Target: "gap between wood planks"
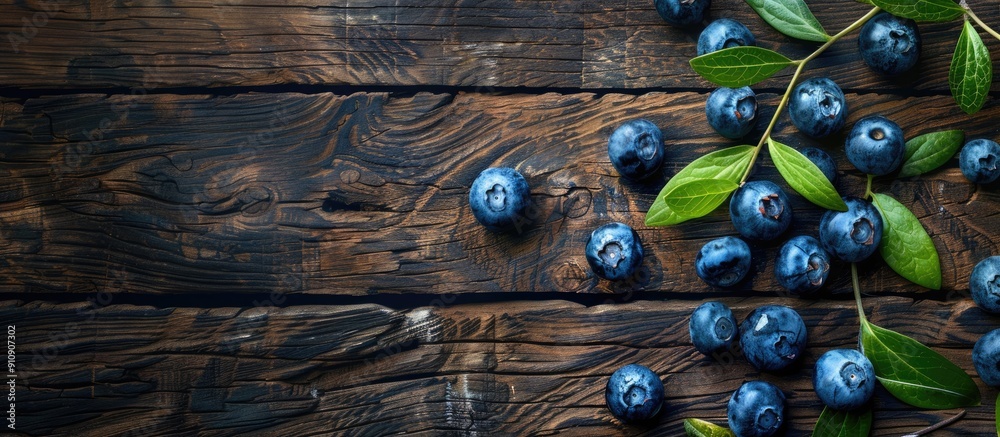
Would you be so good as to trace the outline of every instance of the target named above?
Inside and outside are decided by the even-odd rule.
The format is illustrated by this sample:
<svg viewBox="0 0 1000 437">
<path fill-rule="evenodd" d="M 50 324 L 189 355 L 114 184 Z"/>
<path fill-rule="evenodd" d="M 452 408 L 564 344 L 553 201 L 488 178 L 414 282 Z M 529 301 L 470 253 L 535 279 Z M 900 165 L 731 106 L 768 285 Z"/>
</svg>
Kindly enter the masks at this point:
<svg viewBox="0 0 1000 437">
<path fill-rule="evenodd" d="M 466 86 L 409 86 L 405 85 L 367 86 L 291 84 L 267 86 L 184 87 L 149 88 L 129 87 L 63 89 L 46 88 L 32 89 L 0 87 L 0 98 L 24 100 L 46 96 L 60 96 L 81 94 L 128 95 L 140 89 L 143 94 L 170 95 L 194 95 L 229 96 L 252 93 L 275 94 L 285 93 L 312 94 L 332 93 L 338 95 L 349 95 L 357 93 L 388 93 L 398 96 L 407 96 L 420 93 L 445 94 L 473 93 L 507 95 L 515 94 L 532 95 L 540 95 L 552 93 L 565 95 L 582 93 L 602 96 L 611 94 L 634 95 L 642 95 L 655 92 L 664 93 L 709 93 L 717 87 L 707 82 L 702 82 L 703 86 L 681 87 L 619 88 L 518 87 Z M 950 95 L 947 91 L 936 92 L 927 90 L 899 89 L 891 90 L 852 89 L 844 88 L 844 94 L 868 94 L 897 95 L 903 97 L 920 97 Z M 786 89 L 772 88 L 753 88 L 756 94 L 783 94 Z M 1000 97 L 1000 91 L 992 91 L 989 95 L 995 98 Z"/>
</svg>

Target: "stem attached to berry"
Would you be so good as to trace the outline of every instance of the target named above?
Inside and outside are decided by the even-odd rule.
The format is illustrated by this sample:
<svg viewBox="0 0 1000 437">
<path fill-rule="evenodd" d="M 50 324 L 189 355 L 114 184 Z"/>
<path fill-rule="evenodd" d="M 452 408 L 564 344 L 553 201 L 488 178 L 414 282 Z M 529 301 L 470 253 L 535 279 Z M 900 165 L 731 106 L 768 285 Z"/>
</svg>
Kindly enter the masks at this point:
<svg viewBox="0 0 1000 437">
<path fill-rule="evenodd" d="M 854 295 L 856 302 L 859 315 L 859 318 L 862 322 L 866 320 L 866 318 L 862 304 L 860 290 L 860 288 L 857 270 L 857 263 L 851 263 L 851 267 L 852 281 L 854 291 Z"/>
<path fill-rule="evenodd" d="M 853 23 L 833 36 L 808 56 L 801 60 L 795 61 L 796 68 L 790 81 L 769 124 L 763 134 L 754 151 L 747 169 L 741 179 L 740 185 L 746 182 L 750 175 L 756 161 L 760 153 L 777 123 L 778 119 L 787 105 L 790 96 L 794 88 L 798 83 L 801 73 L 804 71 L 806 64 L 820 55 L 841 38 L 859 28 L 882 10 L 876 6 L 873 9 Z"/>
</svg>

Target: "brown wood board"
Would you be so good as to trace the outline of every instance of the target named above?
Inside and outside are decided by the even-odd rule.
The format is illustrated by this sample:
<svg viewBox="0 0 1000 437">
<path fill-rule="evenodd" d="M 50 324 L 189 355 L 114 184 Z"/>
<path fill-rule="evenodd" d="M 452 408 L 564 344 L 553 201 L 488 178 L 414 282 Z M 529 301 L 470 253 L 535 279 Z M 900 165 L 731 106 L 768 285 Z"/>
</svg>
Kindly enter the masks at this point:
<svg viewBox="0 0 1000 437">
<path fill-rule="evenodd" d="M 811 388 L 814 361 L 827 349 L 855 347 L 857 315 L 854 302 L 766 298 L 724 299 L 740 321 L 756 305 L 771 303 L 791 305 L 802 314 L 809 332 L 809 349 L 792 371 L 780 375 L 756 373 L 736 351 L 713 358 L 704 357 L 691 346 L 687 331 L 687 317 L 700 300 L 645 301 L 588 307 L 559 300 L 450 306 L 449 301 L 428 301 L 427 306 L 400 311 L 374 305 L 231 308 L 155 308 L 116 304 L 113 296 L 90 303 L 57 305 L 8 301 L 0 304 L 2 319 L 17 325 L 20 355 L 20 424 L 34 435 L 167 435 L 200 431 L 214 435 L 379 435 L 406 433 L 473 435 L 589 435 L 682 435 L 682 419 L 693 416 L 724 424 L 727 398 L 744 380 L 763 379 L 777 384 L 788 396 L 788 436 L 807 433 L 823 408 Z M 969 408 L 967 416 L 944 432 L 950 435 L 986 435 L 993 429 L 993 407 L 997 390 L 983 386 L 971 369 L 970 344 L 997 325 L 967 298 L 938 303 L 883 296 L 864 300 L 871 322 L 907 334 L 940 352 L 971 373 L 982 389 L 983 405 Z M 661 375 L 666 387 L 666 407 L 655 426 L 647 428 L 622 425 L 604 407 L 603 390 L 609 375 L 619 366 L 640 361 Z M 955 411 L 924 411 L 905 406 L 879 387 L 875 393 L 873 436 L 902 435 L 952 415 Z"/>
<path fill-rule="evenodd" d="M 35 98 L 5 105 L 0 131 L 3 205 L 0 215 L 5 270 L 0 287 L 5 292 L 267 293 L 271 292 L 320 294 L 534 292 L 714 291 L 695 276 L 692 262 L 701 245 L 713 238 L 735 234 L 725 205 L 709 216 L 670 228 L 646 228 L 643 217 L 666 179 L 700 154 L 736 144 L 713 133 L 704 118 L 704 93 L 526 95 L 361 93 L 351 95 L 291 94 L 187 95 L 78 95 Z M 945 292 L 966 290 L 972 265 L 997 250 L 999 200 L 995 189 L 968 183 L 953 159 L 941 169 L 917 178 L 876 180 L 875 190 L 893 195 L 913 209 L 934 240 L 942 259 Z M 880 113 L 900 123 L 908 137 L 943 129 L 964 129 L 970 137 L 996 137 L 998 109 L 991 107 L 969 118 L 947 96 L 904 97 L 852 93 L 848 128 L 862 116 Z M 477 223 L 468 208 L 468 187 L 480 171 L 491 166 L 514 166 L 528 177 L 534 205 L 526 215 L 535 222 L 512 235 L 491 233 Z M 664 128 L 669 159 L 660 177 L 646 184 L 621 180 L 608 159 L 606 141 L 612 130 L 625 119 L 646 117 Z M 614 220 L 636 226 L 649 255 L 634 279 L 614 284 L 595 277 L 586 262 L 583 249 L 591 230 Z M 839 189 L 843 195 L 863 195 L 865 179 L 842 155 L 843 134 L 820 142 L 805 138 L 783 117 L 775 137 L 793 146 L 820 145 L 839 162 Z M 752 274 L 735 291 L 780 291 L 772 275 L 774 258 L 783 240 L 754 244 Z M 863 275 L 878 278 L 873 292 L 906 293 L 924 291 L 894 274 L 877 256 L 862 267 Z M 817 234 L 822 210 L 793 194 L 795 217 L 790 234 Z M 845 265 L 838 264 L 829 291 L 850 292 Z M 754 178 L 782 181 L 767 158 L 763 157 Z M 776 95 L 761 95 L 762 108 L 775 104 Z"/>
<path fill-rule="evenodd" d="M 327 2 L 206 1 L 186 0 L 153 4 L 129 2 L 83 2 L 64 0 L 45 0 L 7 5 L 0 18 L 0 87 L 67 89 L 122 87 L 151 88 L 299 85 L 398 86 L 457 86 L 483 90 L 493 87 L 617 88 L 688 88 L 709 86 L 688 67 L 701 28 L 679 29 L 667 25 L 656 13 L 652 1 L 555 0 L 533 1 L 426 0 Z M 894 80 L 881 79 L 862 64 L 854 34 L 844 38 L 813 64 L 807 74 L 833 77 L 844 89 L 916 90 L 938 93 L 948 93 L 948 67 L 961 27 L 961 20 L 942 24 L 922 24 L 922 59 L 915 71 Z M 774 31 L 743 2 L 715 2 L 710 18 L 728 17 L 742 21 L 756 34 L 759 46 L 777 50 L 797 60 L 806 57 L 818 44 L 793 40 Z M 869 5 L 843 0 L 809 1 L 809 5 L 831 35 L 844 28 L 867 12 Z M 987 23 L 1000 23 L 1000 10 L 986 2 L 971 5 Z M 761 88 L 784 87 L 791 74 L 790 68 Z M 1000 47 L 991 37 L 986 44 L 995 49 Z"/>
</svg>

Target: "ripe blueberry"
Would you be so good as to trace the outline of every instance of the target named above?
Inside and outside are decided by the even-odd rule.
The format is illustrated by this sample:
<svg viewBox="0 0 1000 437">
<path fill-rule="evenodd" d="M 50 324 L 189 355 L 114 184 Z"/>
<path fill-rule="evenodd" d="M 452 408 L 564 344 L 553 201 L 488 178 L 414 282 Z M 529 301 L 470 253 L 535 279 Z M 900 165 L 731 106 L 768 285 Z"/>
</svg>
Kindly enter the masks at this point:
<svg viewBox="0 0 1000 437">
<path fill-rule="evenodd" d="M 814 147 L 805 147 L 800 152 L 817 166 L 831 183 L 835 182 L 837 174 L 836 171 L 836 163 L 830 155 L 824 150 Z"/>
<path fill-rule="evenodd" d="M 960 152 L 959 161 L 961 171 L 966 178 L 970 181 L 977 184 L 988 184 L 1000 178 L 1000 145 L 992 140 L 984 139 L 974 139 L 966 143 Z"/>
<path fill-rule="evenodd" d="M 649 177 L 659 169 L 664 159 L 664 148 L 661 130 L 649 120 L 637 119 L 626 122 L 619 127 L 609 136 L 608 147 L 609 158 L 619 174 L 633 180 L 641 180 Z"/>
<path fill-rule="evenodd" d="M 838 85 L 829 78 L 812 78 L 802 82 L 795 87 L 790 97 L 789 108 L 789 115 L 794 125 L 803 133 L 814 138 L 819 138 L 827 136 L 840 130 L 843 126 L 846 120 L 848 109 L 844 94 Z"/>
<path fill-rule="evenodd" d="M 726 138 L 735 139 L 742 138 L 754 128 L 757 118 L 757 103 L 755 94 L 749 87 L 735 88 L 723 88 L 716 89 L 712 92 L 706 102 L 706 116 L 709 123 L 715 131 Z"/>
<path fill-rule="evenodd" d="M 616 222 L 601 226 L 592 232 L 586 247 L 586 258 L 592 269 L 599 277 L 614 281 L 628 278 L 638 269 L 642 262 L 644 254 L 639 236 L 629 225 Z"/>
<path fill-rule="evenodd" d="M 743 383 L 733 394 L 728 402 L 727 413 L 729 426 L 737 437 L 766 437 L 775 434 L 782 425 L 783 419 L 785 396 L 783 392 L 772 384 L 764 381 L 755 380 Z"/>
<path fill-rule="evenodd" d="M 869 359 L 860 352 L 854 349 L 832 349 L 823 354 L 816 363 L 813 381 L 815 392 L 824 404 L 833 409 L 840 410 L 851 410 L 856 409 L 867 403 L 873 394 L 876 380 L 873 366 Z"/>
<path fill-rule="evenodd" d="M 469 203 L 474 216 L 483 225 L 490 230 L 498 232 L 517 230 L 528 222 L 524 213 L 530 202 L 530 193 L 528 185 L 523 176 L 514 169 L 505 167 L 494 167 L 482 171 L 472 184 L 469 194 Z"/>
<path fill-rule="evenodd" d="M 737 323 L 731 310 L 724 304 L 714 301 L 710 301 L 702 304 L 695 309 L 691 316 L 689 323 L 689 333 L 693 344 L 698 351 L 708 356 L 728 350 L 737 333 Z"/>
<path fill-rule="evenodd" d="M 830 268 L 830 256 L 821 246 L 819 241 L 814 237 L 802 235 L 791 238 L 783 244 L 775 261 L 775 277 L 780 284 L 790 292 L 797 295 L 813 293 L 821 288 L 826 281 Z"/>
<path fill-rule="evenodd" d="M 754 240 L 770 240 L 776 238 L 788 228 L 792 220 L 792 209 L 787 196 L 781 188 L 772 182 L 764 180 L 749 181 L 737 189 L 731 198 L 729 208 L 731 221 L 736 229 L 743 237 Z"/>
<path fill-rule="evenodd" d="M 786 306 L 774 305 L 764 305 L 753 310 L 739 326 L 740 343 L 746 358 L 756 369 L 763 371 L 777 371 L 786 368 L 797 360 L 806 346 L 807 340 L 807 332 L 806 327 L 800 315 L 794 310 Z"/>
<path fill-rule="evenodd" d="M 610 377 L 606 385 L 605 396 L 606 403 L 613 416 L 624 422 L 635 422 L 647 420 L 655 416 L 661 409 L 664 399 L 664 387 L 659 377 L 647 367 L 637 364 L 629 364 L 618 369 Z"/>
<path fill-rule="evenodd" d="M 751 258 L 749 246 L 742 240 L 736 237 L 726 236 L 708 242 L 700 249 L 695 259 L 696 274 L 707 284 L 717 287 L 731 287 L 743 279 L 749 271 Z"/>
<path fill-rule="evenodd" d="M 710 8 L 711 0 L 654 0 L 654 4 L 657 11 L 663 20 L 672 25 L 682 27 L 691 27 L 703 22 L 707 11 Z"/>
<path fill-rule="evenodd" d="M 721 18 L 712 22 L 700 33 L 697 45 L 697 54 L 699 56 L 726 48 L 741 46 L 754 46 L 756 43 L 755 38 L 748 28 L 738 21 L 726 18 Z"/>
<path fill-rule="evenodd" d="M 843 198 L 848 207 L 848 211 L 826 211 L 821 219 L 819 230 L 820 240 L 824 249 L 838 259 L 848 262 L 859 262 L 865 260 L 877 250 L 883 233 L 883 221 L 877 209 L 868 201 L 855 197 L 848 196 Z"/>
<path fill-rule="evenodd" d="M 1000 328 L 991 331 L 983 335 L 975 344 L 972 353 L 972 361 L 977 372 L 983 382 L 992 387 L 1000 387 Z"/>
<path fill-rule="evenodd" d="M 1000 256 L 991 256 L 978 262 L 974 268 L 970 277 L 969 289 L 973 299 L 976 304 L 986 311 L 1000 314 Z"/>
<path fill-rule="evenodd" d="M 919 31 L 914 20 L 897 17 L 884 11 L 871 19 L 860 29 L 858 40 L 860 53 L 866 64 L 874 71 L 884 76 L 891 77 L 905 72 L 915 66 L 918 60 L 921 48 L 921 39 Z"/>
<path fill-rule="evenodd" d="M 859 171 L 878 176 L 885 175 L 898 169 L 903 160 L 905 149 L 905 142 L 902 130 L 896 123 L 882 116 L 877 115 L 866 117 L 856 122 L 846 139 L 845 150 L 848 159 Z"/>
</svg>

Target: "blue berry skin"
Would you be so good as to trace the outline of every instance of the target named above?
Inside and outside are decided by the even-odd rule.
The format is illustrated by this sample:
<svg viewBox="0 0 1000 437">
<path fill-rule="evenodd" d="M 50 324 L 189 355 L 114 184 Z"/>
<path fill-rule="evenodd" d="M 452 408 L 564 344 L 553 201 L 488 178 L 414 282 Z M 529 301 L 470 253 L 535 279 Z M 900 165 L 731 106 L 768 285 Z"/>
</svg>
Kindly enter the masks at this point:
<svg viewBox="0 0 1000 437">
<path fill-rule="evenodd" d="M 606 385 L 605 396 L 606 403 L 613 416 L 624 422 L 639 422 L 651 419 L 660 411 L 664 401 L 664 387 L 659 377 L 647 367 L 637 364 L 629 364 L 618 369 L 610 377 Z"/>
<path fill-rule="evenodd" d="M 737 189 L 731 198 L 729 208 L 731 221 L 738 232 L 745 238 L 753 240 L 771 240 L 777 237 L 787 230 L 792 220 L 793 213 L 788 197 L 780 187 L 772 182 L 764 180 L 749 181 Z"/>
<path fill-rule="evenodd" d="M 751 259 L 750 249 L 746 242 L 736 237 L 726 236 L 708 242 L 700 249 L 695 259 L 696 274 L 706 283 L 712 286 L 725 288 L 735 285 L 743 279 L 749 271 Z"/>
<path fill-rule="evenodd" d="M 964 176 L 970 181 L 977 184 L 987 184 L 996 181 L 1000 176 L 1000 145 L 992 140 L 984 139 L 974 139 L 966 143 L 963 147 L 960 153 L 959 158 L 960 169 Z"/>
<path fill-rule="evenodd" d="M 980 261 L 974 268 L 971 275 L 969 284 L 970 292 L 974 302 L 981 308 L 986 311 L 991 313 L 1000 314 L 1000 256 L 991 256 Z"/>
<path fill-rule="evenodd" d="M 703 22 L 707 12 L 711 4 L 711 0 L 654 0 L 654 4 L 658 13 L 664 21 L 674 26 L 683 27 L 692 27 Z"/>
<path fill-rule="evenodd" d="M 807 332 L 805 324 L 799 314 L 789 307 L 777 305 L 764 305 L 753 310 L 739 326 L 740 342 L 745 358 L 759 371 L 779 371 L 796 362 L 805 349 L 807 341 Z"/>
<path fill-rule="evenodd" d="M 983 382 L 992 387 L 1000 387 L 1000 327 L 983 335 L 975 344 L 972 353 L 972 361 L 977 372 Z"/>
<path fill-rule="evenodd" d="M 802 235 L 791 238 L 783 244 L 775 261 L 775 276 L 779 284 L 795 295 L 809 295 L 820 289 L 826 281 L 830 270 L 830 256 L 817 239 L 810 236 Z"/>
<path fill-rule="evenodd" d="M 808 147 L 801 150 L 801 153 L 805 156 L 817 166 L 831 183 L 836 182 L 836 163 L 832 157 L 824 150 L 814 147 Z"/>
<path fill-rule="evenodd" d="M 822 138 L 837 132 L 844 126 L 847 116 L 848 109 L 845 97 L 839 86 L 829 78 L 811 78 L 800 83 L 794 89 L 789 101 L 789 114 L 793 123 L 802 133 L 814 138 Z"/>
<path fill-rule="evenodd" d="M 723 87 L 715 90 L 710 94 L 706 102 L 706 116 L 709 123 L 715 131 L 726 138 L 735 139 L 741 138 L 750 132 L 755 127 L 757 118 L 757 102 L 755 94 L 749 87 L 735 88 L 727 88 Z"/>
<path fill-rule="evenodd" d="M 877 209 L 868 201 L 856 197 L 848 196 L 843 198 L 848 207 L 848 211 L 827 211 L 821 218 L 819 229 L 820 240 L 824 249 L 834 257 L 846 262 L 860 262 L 866 259 L 876 251 L 882 238 L 883 228 L 883 221 Z"/>
<path fill-rule="evenodd" d="M 854 410 L 866 404 L 872 397 L 875 386 L 875 374 L 873 366 L 869 359 L 856 349 L 832 349 L 823 354 L 816 363 L 813 381 L 815 393 L 825 405 L 836 410 Z"/>
<path fill-rule="evenodd" d="M 610 160 L 621 176 L 634 180 L 640 180 L 648 178 L 659 169 L 664 159 L 664 147 L 661 130 L 652 122 L 642 119 L 635 119 L 627 122 L 618 127 L 611 135 L 608 142 L 608 152 Z"/>
<path fill-rule="evenodd" d="M 915 20 L 900 18 L 884 11 L 871 19 L 860 30 L 858 40 L 860 54 L 868 66 L 874 71 L 883 76 L 890 77 L 899 75 L 911 69 L 917 64 L 921 49 L 921 38 Z"/>
<path fill-rule="evenodd" d="M 755 380 L 743 383 L 733 394 L 728 402 L 727 413 L 729 427 L 737 437 L 765 437 L 773 435 L 781 428 L 784 418 L 785 394 L 773 384 L 763 381 Z"/>
<path fill-rule="evenodd" d="M 592 269 L 599 277 L 610 280 L 615 281 L 627 278 L 634 274 L 642 263 L 644 254 L 639 235 L 629 226 L 622 223 L 614 222 L 602 226 L 593 231 L 586 246 L 586 258 Z"/>
<path fill-rule="evenodd" d="M 530 202 L 530 192 L 528 184 L 524 177 L 514 169 L 505 167 L 493 167 L 482 171 L 472 184 L 469 194 L 469 203 L 474 216 L 486 228 L 496 232 L 507 232 L 516 230 L 528 223 L 524 213 Z"/>
<path fill-rule="evenodd" d="M 905 152 L 905 141 L 902 129 L 894 122 L 882 116 L 875 115 L 863 118 L 855 123 L 845 142 L 845 151 L 848 159 L 859 171 L 877 176 L 885 175 L 897 170 L 902 163 Z"/>
<path fill-rule="evenodd" d="M 754 36 L 748 28 L 740 22 L 726 18 L 721 18 L 712 22 L 700 33 L 697 45 L 697 55 L 699 56 L 726 48 L 742 46 L 753 46 L 757 44 Z"/>
<path fill-rule="evenodd" d="M 702 304 L 693 311 L 689 323 L 689 333 L 694 347 L 703 354 L 710 356 L 728 350 L 738 332 L 738 326 L 731 310 L 726 305 L 719 302 L 710 301 Z"/>
</svg>

